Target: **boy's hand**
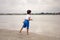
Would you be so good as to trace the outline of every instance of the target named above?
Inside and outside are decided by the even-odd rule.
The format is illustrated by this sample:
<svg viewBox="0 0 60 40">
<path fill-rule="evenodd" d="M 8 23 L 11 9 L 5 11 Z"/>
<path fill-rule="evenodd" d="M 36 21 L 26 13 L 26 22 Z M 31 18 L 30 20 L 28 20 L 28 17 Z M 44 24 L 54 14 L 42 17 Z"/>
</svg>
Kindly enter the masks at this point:
<svg viewBox="0 0 60 40">
<path fill-rule="evenodd" d="M 33 19 L 29 18 L 29 22 L 30 21 Z"/>
<path fill-rule="evenodd" d="M 32 19 L 28 20 L 31 21 L 32 21 Z"/>
<path fill-rule="evenodd" d="M 32 20 L 31 18 L 30 20 Z"/>
</svg>

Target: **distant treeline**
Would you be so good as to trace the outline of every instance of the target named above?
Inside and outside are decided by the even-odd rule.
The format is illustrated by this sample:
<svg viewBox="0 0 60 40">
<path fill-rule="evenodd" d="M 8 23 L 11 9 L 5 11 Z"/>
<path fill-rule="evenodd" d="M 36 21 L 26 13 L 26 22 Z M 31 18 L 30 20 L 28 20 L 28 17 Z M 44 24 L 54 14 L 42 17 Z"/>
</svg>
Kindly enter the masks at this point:
<svg viewBox="0 0 60 40">
<path fill-rule="evenodd" d="M 43 13 L 32 13 L 32 15 L 60 15 L 60 11 L 59 13 L 45 13 L 41 12 Z"/>
<path fill-rule="evenodd" d="M 32 15 L 60 15 L 60 11 L 59 13 L 47 13 L 41 12 L 43 13 L 32 13 Z M 0 13 L 0 15 L 26 15 L 26 13 Z"/>
</svg>

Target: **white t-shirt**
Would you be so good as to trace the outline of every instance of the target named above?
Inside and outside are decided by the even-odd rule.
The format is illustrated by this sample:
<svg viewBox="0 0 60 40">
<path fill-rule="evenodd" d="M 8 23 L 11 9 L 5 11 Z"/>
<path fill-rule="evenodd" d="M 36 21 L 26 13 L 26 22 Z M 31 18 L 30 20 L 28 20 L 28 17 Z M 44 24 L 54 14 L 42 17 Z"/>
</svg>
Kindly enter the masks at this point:
<svg viewBox="0 0 60 40">
<path fill-rule="evenodd" d="M 25 18 L 25 19 L 29 20 L 29 16 L 31 19 L 31 15 L 27 14 Z"/>
</svg>

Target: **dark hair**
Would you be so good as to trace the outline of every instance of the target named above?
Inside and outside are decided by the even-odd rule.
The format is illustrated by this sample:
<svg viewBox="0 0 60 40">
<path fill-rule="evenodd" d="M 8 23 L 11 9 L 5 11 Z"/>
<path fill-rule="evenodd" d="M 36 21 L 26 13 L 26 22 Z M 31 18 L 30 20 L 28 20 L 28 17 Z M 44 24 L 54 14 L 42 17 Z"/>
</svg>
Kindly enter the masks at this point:
<svg viewBox="0 0 60 40">
<path fill-rule="evenodd" d="M 27 10 L 27 14 L 30 14 L 31 12 L 31 10 Z"/>
</svg>

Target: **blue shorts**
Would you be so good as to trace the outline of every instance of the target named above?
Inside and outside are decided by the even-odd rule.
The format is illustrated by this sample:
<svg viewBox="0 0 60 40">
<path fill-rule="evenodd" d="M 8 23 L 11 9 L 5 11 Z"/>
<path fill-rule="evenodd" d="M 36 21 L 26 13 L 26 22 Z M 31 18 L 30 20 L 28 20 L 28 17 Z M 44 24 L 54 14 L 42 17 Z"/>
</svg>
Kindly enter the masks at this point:
<svg viewBox="0 0 60 40">
<path fill-rule="evenodd" d="M 25 28 L 29 29 L 29 20 L 27 20 L 25 19 L 23 23 L 23 28 Z"/>
</svg>

